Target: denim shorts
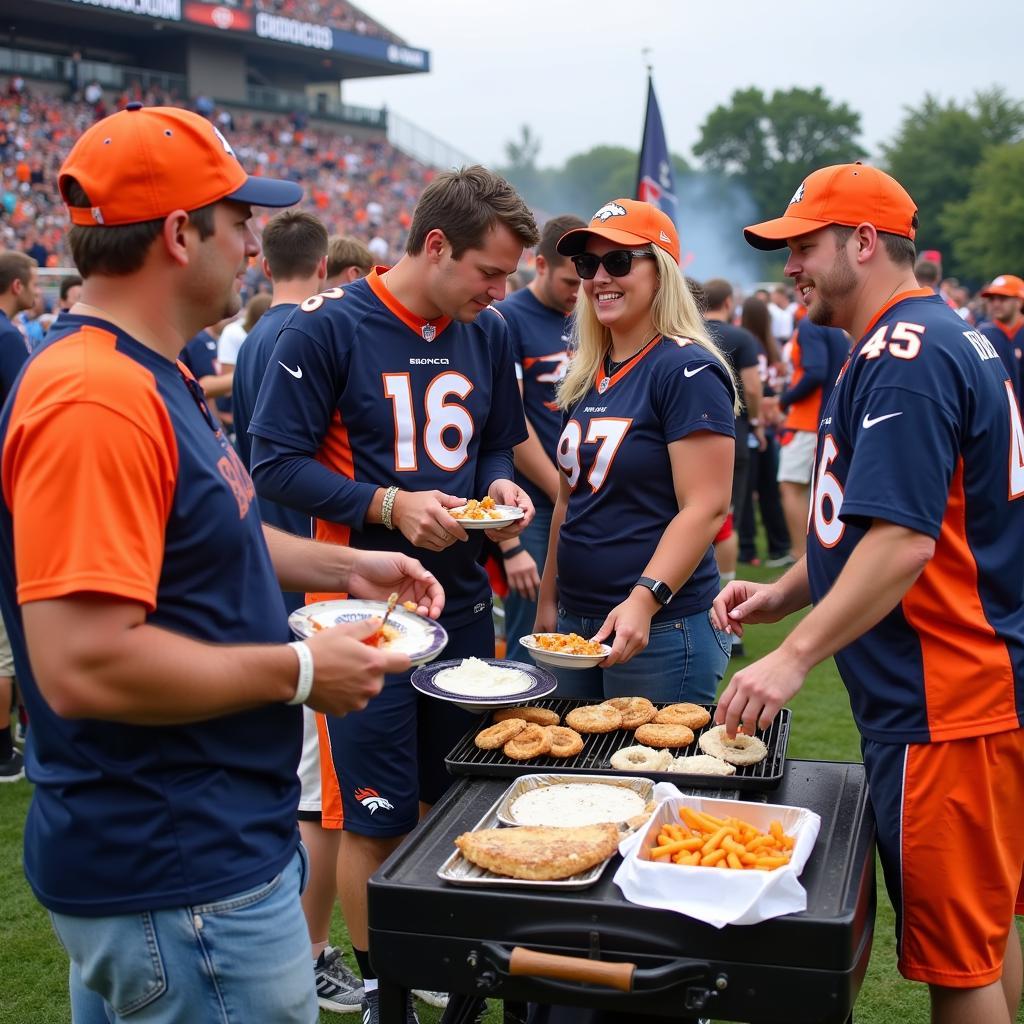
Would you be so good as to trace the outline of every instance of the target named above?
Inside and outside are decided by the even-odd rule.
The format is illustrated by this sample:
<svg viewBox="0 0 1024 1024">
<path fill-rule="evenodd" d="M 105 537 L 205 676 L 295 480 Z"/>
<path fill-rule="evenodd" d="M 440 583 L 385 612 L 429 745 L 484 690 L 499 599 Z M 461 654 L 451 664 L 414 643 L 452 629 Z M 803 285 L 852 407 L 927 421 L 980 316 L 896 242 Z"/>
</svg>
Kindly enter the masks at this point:
<svg viewBox="0 0 1024 1024">
<path fill-rule="evenodd" d="M 207 904 L 101 917 L 49 914 L 57 937 L 71 959 L 70 987 L 73 1024 L 115 1024 L 124 1020 L 137 1024 L 238 1024 L 265 1021 L 277 1024 L 315 1024 L 319 1017 L 308 932 L 299 899 L 308 873 L 306 852 L 301 846 L 282 873 L 259 886 Z"/>
<path fill-rule="evenodd" d="M 644 696 L 655 702 L 678 702 L 713 703 L 731 653 L 732 636 L 712 626 L 709 609 L 680 619 L 654 623 L 651 628 L 647 647 L 628 661 L 611 667 L 576 670 L 552 669 L 558 679 L 558 697 L 602 700 L 618 696 Z M 604 619 L 576 616 L 559 606 L 558 627 L 559 632 L 575 632 L 586 638 L 593 636 L 603 624 Z"/>
</svg>

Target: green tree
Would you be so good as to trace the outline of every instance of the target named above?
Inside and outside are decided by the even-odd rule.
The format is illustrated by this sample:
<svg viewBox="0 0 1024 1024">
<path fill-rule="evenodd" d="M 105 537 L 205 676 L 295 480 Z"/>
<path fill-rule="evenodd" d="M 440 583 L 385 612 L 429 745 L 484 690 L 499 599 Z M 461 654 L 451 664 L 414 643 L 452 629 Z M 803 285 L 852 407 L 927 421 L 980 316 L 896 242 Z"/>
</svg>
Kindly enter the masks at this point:
<svg viewBox="0 0 1024 1024">
<path fill-rule="evenodd" d="M 541 147 L 541 140 L 527 123 L 520 127 L 519 136 L 505 143 L 505 153 L 508 163 L 501 169 L 506 179 L 525 195 L 538 191 L 543 173 L 537 169 L 537 160 Z"/>
<path fill-rule="evenodd" d="M 971 189 L 974 172 L 982 161 L 989 147 L 1013 142 L 1024 136 L 1024 104 L 1009 99 L 1000 88 L 978 92 L 966 105 L 951 101 L 944 103 L 934 96 L 926 95 L 920 106 L 906 108 L 905 116 L 894 138 L 882 147 L 885 168 L 906 187 L 918 205 L 920 224 L 916 241 L 919 249 L 936 249 L 944 254 L 946 270 L 964 273 L 957 264 L 944 212 L 948 205 L 964 202 Z"/>
<path fill-rule="evenodd" d="M 831 101 L 821 88 L 778 90 L 768 97 L 757 87 L 734 92 L 728 105 L 720 105 L 710 113 L 701 128 L 701 136 L 693 151 L 709 170 L 716 171 L 743 185 L 753 200 L 760 215 L 767 217 L 780 215 L 800 182 L 809 172 L 824 165 L 853 161 L 864 154 L 860 142 L 860 115 L 844 104 Z"/>
<path fill-rule="evenodd" d="M 1024 192 L 1020 189 L 1024 176 L 1024 140 L 1014 143 L 989 147 L 971 177 L 969 194 L 961 201 L 947 204 L 940 218 L 940 225 L 950 243 L 957 272 L 978 282 L 987 281 L 1002 273 L 1020 273 L 1024 267 Z"/>
</svg>

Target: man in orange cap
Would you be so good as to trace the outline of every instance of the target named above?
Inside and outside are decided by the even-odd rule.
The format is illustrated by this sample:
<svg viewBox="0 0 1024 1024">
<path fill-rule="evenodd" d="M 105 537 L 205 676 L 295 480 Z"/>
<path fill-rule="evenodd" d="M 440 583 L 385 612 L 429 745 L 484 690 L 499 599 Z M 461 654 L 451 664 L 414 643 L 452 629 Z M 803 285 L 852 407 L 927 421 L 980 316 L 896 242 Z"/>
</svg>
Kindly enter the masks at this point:
<svg viewBox="0 0 1024 1024">
<path fill-rule="evenodd" d="M 362 707 L 381 688 L 384 673 L 408 667 L 408 658 L 359 643 L 374 626 L 331 630 L 291 646 L 277 578 L 288 588 L 331 587 L 378 597 L 402 589 L 435 616 L 444 601 L 439 587 L 419 564 L 401 556 L 358 554 L 261 529 L 252 483 L 206 405 L 197 383 L 176 359 L 185 341 L 205 325 L 238 312 L 241 275 L 258 248 L 249 226 L 250 204 L 289 206 L 302 194 L 294 183 L 247 176 L 220 132 L 196 113 L 135 105 L 93 125 L 75 144 L 58 177 L 72 220 L 69 243 L 84 281 L 82 296 L 25 366 L 1 415 L 3 496 L 0 505 L 0 605 L 11 635 L 15 667 L 32 723 L 26 768 L 36 787 L 25 830 L 25 872 L 71 959 L 71 1005 L 74 1024 L 126 1019 L 151 1024 L 256 1020 L 310 1024 L 318 1018 L 309 941 L 298 898 L 306 867 L 296 828 L 302 702 L 335 714 Z"/>
<path fill-rule="evenodd" d="M 1021 952 L 1012 916 L 1020 912 L 1024 841 L 1024 625 L 1019 563 L 1024 537 L 1024 433 L 1011 380 L 994 347 L 913 277 L 916 206 L 898 182 L 877 169 L 850 163 L 817 170 L 801 184 L 783 217 L 746 228 L 747 241 L 761 249 L 789 248 L 787 267 L 815 323 L 845 328 L 855 340 L 819 426 L 806 556 L 775 584 L 732 583 L 721 593 L 712 610 L 719 623 L 741 632 L 743 624 L 776 621 L 810 602 L 815 605 L 778 649 L 735 675 L 722 695 L 717 716 L 729 729 L 764 727 L 801 686 L 810 667 L 834 654 L 860 731 L 886 884 L 897 916 L 899 969 L 905 976 L 928 984 L 936 1024 L 1011 1024 L 1021 994 Z"/>
<path fill-rule="evenodd" d="M 978 330 L 994 345 L 1014 383 L 1019 399 L 1024 383 L 1021 378 L 1024 343 L 1024 316 L 1021 311 L 1024 300 L 1024 281 L 1019 277 L 1007 274 L 998 276 L 980 293 L 987 301 L 988 318 L 978 325 Z"/>
</svg>

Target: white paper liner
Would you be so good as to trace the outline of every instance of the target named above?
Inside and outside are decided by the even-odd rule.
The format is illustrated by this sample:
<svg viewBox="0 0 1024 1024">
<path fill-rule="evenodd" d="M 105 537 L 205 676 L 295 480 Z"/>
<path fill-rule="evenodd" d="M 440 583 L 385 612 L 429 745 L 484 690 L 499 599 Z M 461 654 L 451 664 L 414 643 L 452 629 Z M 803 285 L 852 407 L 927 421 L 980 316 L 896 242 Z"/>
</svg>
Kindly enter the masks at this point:
<svg viewBox="0 0 1024 1024">
<path fill-rule="evenodd" d="M 728 924 L 751 924 L 806 909 L 806 892 L 798 879 L 814 845 L 821 823 L 820 816 L 805 808 L 683 795 L 673 784 L 660 782 L 653 789 L 657 806 L 648 825 L 624 839 L 619 848 L 624 860 L 613 878 L 627 900 L 635 904 L 677 912 L 720 928 Z M 646 857 L 646 851 L 653 846 L 663 822 L 680 823 L 679 809 L 685 806 L 720 817 L 736 817 L 767 833 L 771 821 L 779 820 L 784 832 L 796 839 L 790 864 L 771 871 L 752 870 L 738 871 L 725 868 L 692 866 L 655 862 Z"/>
</svg>

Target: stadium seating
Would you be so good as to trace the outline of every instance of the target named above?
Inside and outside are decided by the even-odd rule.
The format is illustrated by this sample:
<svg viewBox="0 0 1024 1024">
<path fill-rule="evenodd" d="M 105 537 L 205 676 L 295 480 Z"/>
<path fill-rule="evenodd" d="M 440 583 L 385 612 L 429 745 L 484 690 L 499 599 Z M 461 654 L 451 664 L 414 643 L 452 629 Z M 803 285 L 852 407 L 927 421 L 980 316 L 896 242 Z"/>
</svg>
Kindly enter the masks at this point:
<svg viewBox="0 0 1024 1024">
<path fill-rule="evenodd" d="M 384 139 L 355 139 L 341 131 L 311 126 L 305 115 L 234 114 L 214 109 L 210 118 L 223 126 L 244 166 L 251 172 L 295 179 L 305 187 L 304 206 L 321 217 L 330 232 L 354 235 L 367 241 L 380 262 L 392 262 L 401 251 L 416 199 L 434 172 L 396 149 Z M 150 103 L 183 104 L 175 98 L 153 92 L 121 95 L 116 102 L 71 103 L 21 87 L 19 92 L 13 80 L 0 97 L 0 163 L 4 167 L 0 189 L 0 247 L 26 250 L 38 245 L 34 255 L 46 254 L 40 262 L 50 266 L 72 266 L 65 237 L 68 222 L 57 188 L 57 171 L 77 137 L 90 123 L 134 98 Z M 265 214 L 257 209 L 254 224 L 261 229 Z M 289 0 L 260 0 L 264 4 Z"/>
</svg>

